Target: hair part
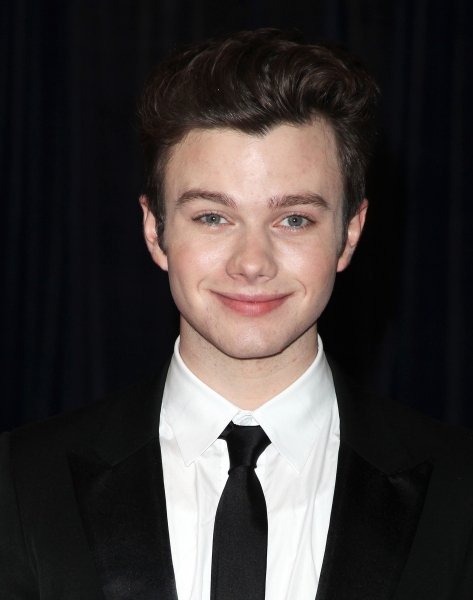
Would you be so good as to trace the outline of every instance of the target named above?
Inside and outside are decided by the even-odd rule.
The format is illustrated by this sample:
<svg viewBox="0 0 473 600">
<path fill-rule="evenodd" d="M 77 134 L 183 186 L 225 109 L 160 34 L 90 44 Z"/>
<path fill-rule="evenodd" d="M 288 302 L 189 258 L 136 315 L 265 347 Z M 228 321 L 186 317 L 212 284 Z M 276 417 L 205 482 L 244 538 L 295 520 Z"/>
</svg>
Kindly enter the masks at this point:
<svg viewBox="0 0 473 600">
<path fill-rule="evenodd" d="M 192 130 L 230 129 L 253 135 L 264 135 L 279 125 L 306 125 L 322 118 L 330 127 L 334 134 L 343 183 L 343 240 L 345 240 L 349 222 L 358 211 L 365 196 L 366 171 L 375 136 L 374 117 L 380 90 L 358 59 L 341 46 L 327 43 L 307 44 L 297 32 L 285 32 L 274 29 L 239 32 L 217 41 L 210 40 L 172 51 L 148 79 L 139 102 L 142 147 L 145 166 L 145 182 L 143 193 L 147 198 L 149 208 L 156 218 L 158 241 L 164 252 L 165 207 L 164 188 L 165 170 L 173 149 Z"/>
</svg>

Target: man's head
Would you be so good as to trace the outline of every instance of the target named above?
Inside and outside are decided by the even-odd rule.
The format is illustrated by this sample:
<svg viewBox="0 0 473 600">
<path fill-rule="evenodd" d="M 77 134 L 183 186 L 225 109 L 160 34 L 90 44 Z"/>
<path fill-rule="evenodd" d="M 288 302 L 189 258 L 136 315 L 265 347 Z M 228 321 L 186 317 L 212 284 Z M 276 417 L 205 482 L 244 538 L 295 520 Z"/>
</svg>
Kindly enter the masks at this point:
<svg viewBox="0 0 473 600">
<path fill-rule="evenodd" d="M 348 265 L 363 227 L 367 203 L 364 199 L 364 177 L 372 131 L 372 111 L 378 89 L 357 61 L 341 50 L 333 51 L 323 46 L 305 46 L 276 31 L 244 32 L 221 42 L 202 43 L 167 59 L 147 85 L 141 104 L 144 150 L 148 180 L 142 197 L 145 237 L 154 261 L 169 273 L 172 295 L 181 314 L 181 351 L 201 353 L 217 351 L 235 359 L 261 358 L 279 355 L 291 347 L 293 356 L 312 355 L 316 346 L 316 322 L 329 299 L 336 274 Z"/>
<path fill-rule="evenodd" d="M 238 33 L 218 41 L 206 41 L 171 53 L 159 66 L 149 80 L 141 97 L 139 108 L 146 182 L 143 193 L 157 222 L 158 237 L 162 250 L 166 248 L 164 232 L 166 215 L 164 193 L 165 169 L 173 149 L 192 130 L 228 129 L 260 136 L 281 124 L 304 125 L 320 117 L 329 124 L 335 138 L 343 185 L 343 230 L 345 235 L 348 223 L 360 207 L 365 195 L 365 173 L 374 135 L 374 113 L 379 89 L 359 61 L 339 46 L 321 44 L 307 45 L 298 34 L 268 29 Z"/>
</svg>

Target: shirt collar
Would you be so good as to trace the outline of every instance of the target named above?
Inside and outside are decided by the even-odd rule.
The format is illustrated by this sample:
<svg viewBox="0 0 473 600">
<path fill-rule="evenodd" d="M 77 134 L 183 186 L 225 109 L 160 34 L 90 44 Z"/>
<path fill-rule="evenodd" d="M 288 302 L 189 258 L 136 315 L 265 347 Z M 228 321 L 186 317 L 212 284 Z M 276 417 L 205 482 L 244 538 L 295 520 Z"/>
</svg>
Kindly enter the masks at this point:
<svg viewBox="0 0 473 600">
<path fill-rule="evenodd" d="M 331 371 L 324 354 L 322 341 L 319 336 L 317 357 L 307 370 L 290 386 L 257 409 L 249 412 L 266 433 L 276 449 L 291 465 L 297 472 L 301 472 L 313 447 L 318 434 L 327 421 L 336 398 Z M 163 399 L 163 413 L 173 432 L 187 467 L 210 446 L 219 436 L 228 423 L 236 417 L 240 409 L 213 390 L 194 375 L 184 363 L 179 353 L 179 338 L 175 342 L 174 353 L 167 376 Z"/>
</svg>

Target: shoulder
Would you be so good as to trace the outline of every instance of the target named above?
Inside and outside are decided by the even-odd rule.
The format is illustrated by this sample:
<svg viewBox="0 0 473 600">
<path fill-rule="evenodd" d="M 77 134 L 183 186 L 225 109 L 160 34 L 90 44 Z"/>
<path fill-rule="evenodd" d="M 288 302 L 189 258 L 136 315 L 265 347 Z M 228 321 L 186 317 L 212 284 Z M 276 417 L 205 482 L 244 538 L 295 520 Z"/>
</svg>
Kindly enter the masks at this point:
<svg viewBox="0 0 473 600">
<path fill-rule="evenodd" d="M 10 505 L 16 505 L 27 514 L 33 513 L 64 495 L 71 498 L 72 481 L 69 460 L 72 455 L 78 455 L 87 460 L 95 462 L 104 460 L 103 455 L 110 447 L 115 454 L 126 453 L 130 446 L 150 437 L 156 412 L 160 409 L 160 386 L 163 378 L 161 370 L 137 384 L 73 411 L 22 427 L 0 436 L 0 488 L 10 491 Z"/>
<path fill-rule="evenodd" d="M 146 391 L 161 373 L 162 369 L 127 388 L 111 394 L 99 400 L 93 401 L 78 409 L 29 424 L 4 434 L 0 438 L 8 438 L 8 444 L 11 448 L 12 460 L 16 463 L 24 462 L 35 463 L 47 457 L 52 458 L 55 454 L 62 455 L 66 452 L 83 452 L 99 434 L 111 415 L 122 409 L 124 413 L 125 420 L 127 411 L 140 410 L 140 403 L 146 396 Z"/>
<path fill-rule="evenodd" d="M 393 435 L 393 439 L 397 439 L 408 452 L 415 462 L 430 458 L 434 460 L 438 465 L 442 464 L 459 473 L 464 473 L 467 478 L 473 482 L 473 431 L 466 428 L 449 424 L 432 418 L 401 402 L 366 392 L 362 392 L 364 402 L 372 414 L 376 414 L 378 424 L 382 419 L 386 424 L 385 431 L 389 428 Z"/>
<path fill-rule="evenodd" d="M 396 401 L 370 393 L 362 388 L 345 375 L 332 358 L 329 362 L 332 371 L 340 415 L 341 438 L 374 463 L 394 465 L 402 462 L 414 464 L 431 458 L 438 462 L 443 462 L 457 465 L 460 470 L 470 468 L 473 474 L 473 431 L 468 429 L 440 422 L 421 413 L 401 401 Z"/>
<path fill-rule="evenodd" d="M 401 401 L 397 401 L 381 396 L 367 392 L 365 392 L 368 397 L 370 402 L 378 404 L 387 417 L 394 424 L 402 425 L 409 432 L 418 435 L 424 434 L 440 440 L 454 438 L 452 439 L 473 440 L 473 430 L 456 425 L 452 425 L 433 418 L 413 408 Z"/>
</svg>

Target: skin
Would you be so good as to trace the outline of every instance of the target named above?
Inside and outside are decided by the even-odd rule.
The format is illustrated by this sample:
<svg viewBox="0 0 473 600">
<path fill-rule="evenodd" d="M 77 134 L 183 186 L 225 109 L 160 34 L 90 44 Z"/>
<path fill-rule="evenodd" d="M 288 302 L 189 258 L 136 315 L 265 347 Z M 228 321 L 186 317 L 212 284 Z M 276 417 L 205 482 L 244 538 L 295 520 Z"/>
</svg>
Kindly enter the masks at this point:
<svg viewBox="0 0 473 600">
<path fill-rule="evenodd" d="M 168 271 L 172 294 L 181 315 L 180 354 L 190 370 L 206 384 L 242 409 L 253 410 L 289 386 L 310 366 L 317 353 L 317 321 L 329 300 L 337 273 L 348 266 L 363 229 L 367 207 L 366 199 L 349 225 L 346 243 L 342 245 L 342 181 L 332 129 L 323 120 L 304 126 L 278 126 L 262 137 L 224 129 L 192 131 L 173 150 L 165 175 L 166 220 L 164 253 L 158 243 L 155 217 L 148 208 L 146 197 L 140 199 L 144 215 L 144 235 L 152 258 L 163 270 Z"/>
</svg>

